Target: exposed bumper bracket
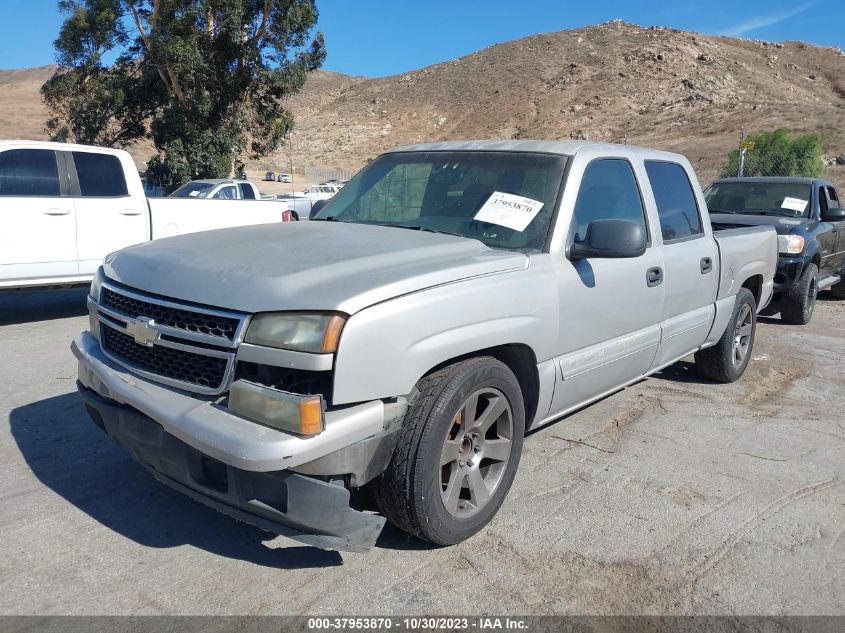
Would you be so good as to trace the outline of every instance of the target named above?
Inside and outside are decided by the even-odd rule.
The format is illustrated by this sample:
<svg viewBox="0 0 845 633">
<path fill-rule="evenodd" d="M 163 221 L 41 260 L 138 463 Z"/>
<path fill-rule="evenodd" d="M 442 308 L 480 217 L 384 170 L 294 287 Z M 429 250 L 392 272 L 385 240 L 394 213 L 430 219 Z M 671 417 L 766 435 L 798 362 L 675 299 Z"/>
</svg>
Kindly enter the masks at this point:
<svg viewBox="0 0 845 633">
<path fill-rule="evenodd" d="M 240 469 L 207 456 L 166 431 L 160 424 L 131 407 L 108 401 L 79 383 L 79 392 L 92 420 L 160 481 L 195 500 L 236 519 L 319 548 L 344 551 L 365 551 L 373 546 L 385 523 L 384 517 L 354 510 L 349 506 L 350 492 L 344 487 L 288 471 L 274 472 L 253 472 Z"/>
</svg>

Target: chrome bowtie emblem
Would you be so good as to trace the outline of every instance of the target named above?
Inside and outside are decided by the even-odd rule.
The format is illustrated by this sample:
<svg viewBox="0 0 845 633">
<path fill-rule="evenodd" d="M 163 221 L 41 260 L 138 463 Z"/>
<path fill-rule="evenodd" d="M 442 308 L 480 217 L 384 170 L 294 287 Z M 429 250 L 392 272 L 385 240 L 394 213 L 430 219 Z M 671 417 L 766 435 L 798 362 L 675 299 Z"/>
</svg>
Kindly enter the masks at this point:
<svg viewBox="0 0 845 633">
<path fill-rule="evenodd" d="M 145 317 L 138 317 L 135 321 L 131 321 L 126 324 L 126 331 L 129 335 L 133 336 L 136 343 L 152 348 L 154 342 L 158 339 L 160 333 L 157 328 L 153 319 Z"/>
</svg>

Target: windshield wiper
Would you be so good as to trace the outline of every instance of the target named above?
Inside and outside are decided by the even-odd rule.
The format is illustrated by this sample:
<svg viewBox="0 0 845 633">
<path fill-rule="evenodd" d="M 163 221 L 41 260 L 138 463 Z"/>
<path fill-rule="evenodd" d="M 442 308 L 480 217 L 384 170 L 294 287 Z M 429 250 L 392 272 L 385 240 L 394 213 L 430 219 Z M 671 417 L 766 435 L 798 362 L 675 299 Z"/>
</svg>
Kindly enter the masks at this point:
<svg viewBox="0 0 845 633">
<path fill-rule="evenodd" d="M 311 219 L 311 221 L 320 221 L 335 222 L 339 222 L 339 220 L 337 220 L 335 216 L 327 216 L 329 217 L 322 218 L 316 217 Z"/>
<path fill-rule="evenodd" d="M 739 212 L 734 211 L 724 210 L 708 209 L 709 213 L 730 214 L 735 214 Z"/>
<path fill-rule="evenodd" d="M 390 224 L 384 224 L 384 226 L 394 226 L 397 228 L 407 229 L 433 233 L 449 235 L 458 237 L 467 238 L 468 236 L 462 234 L 420 225 L 412 225 Z M 474 237 L 469 239 L 475 239 Z"/>
</svg>

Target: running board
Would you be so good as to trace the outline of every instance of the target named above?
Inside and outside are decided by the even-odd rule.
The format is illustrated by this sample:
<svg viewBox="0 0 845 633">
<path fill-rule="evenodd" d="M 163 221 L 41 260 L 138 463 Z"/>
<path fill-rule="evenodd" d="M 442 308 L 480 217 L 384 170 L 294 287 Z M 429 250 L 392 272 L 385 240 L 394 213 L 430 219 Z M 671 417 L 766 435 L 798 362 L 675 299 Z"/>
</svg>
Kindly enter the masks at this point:
<svg viewBox="0 0 845 633">
<path fill-rule="evenodd" d="M 837 275 L 831 275 L 817 281 L 817 285 L 819 290 L 825 290 L 841 281 L 841 276 Z"/>
</svg>

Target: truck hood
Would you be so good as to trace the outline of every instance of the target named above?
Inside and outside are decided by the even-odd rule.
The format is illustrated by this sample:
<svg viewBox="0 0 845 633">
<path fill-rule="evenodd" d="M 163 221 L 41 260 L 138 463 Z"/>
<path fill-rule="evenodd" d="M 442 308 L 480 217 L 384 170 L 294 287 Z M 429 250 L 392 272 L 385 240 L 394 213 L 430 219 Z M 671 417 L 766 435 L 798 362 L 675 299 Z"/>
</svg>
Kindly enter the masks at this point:
<svg viewBox="0 0 845 633">
<path fill-rule="evenodd" d="M 794 218 L 762 215 L 746 214 L 718 213 L 710 213 L 711 223 L 726 228 L 750 226 L 772 226 L 778 234 L 788 234 L 797 228 L 804 226 L 813 221 L 806 218 Z"/>
<path fill-rule="evenodd" d="M 318 221 L 247 226 L 189 234 L 162 239 L 124 249 L 106 260 L 105 273 L 108 278 L 135 289 L 171 298 L 250 313 L 291 310 L 331 310 L 352 314 L 372 304 L 427 288 L 477 276 L 525 268 L 529 259 L 524 253 L 489 248 L 477 240 L 447 235 L 371 225 Z"/>
</svg>

